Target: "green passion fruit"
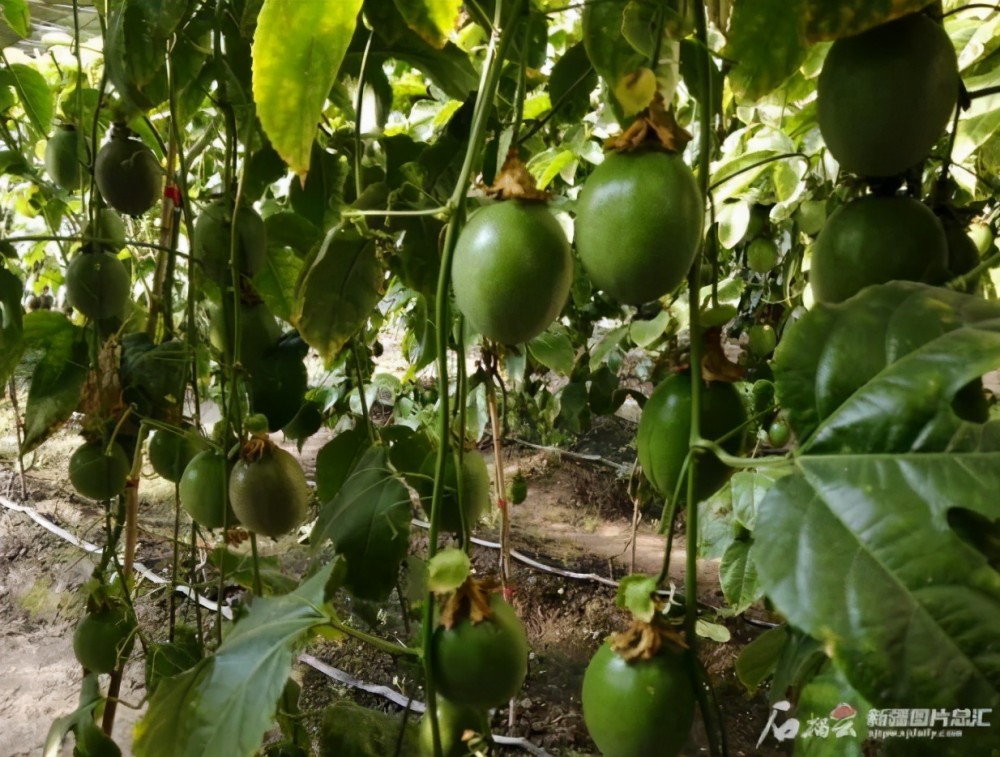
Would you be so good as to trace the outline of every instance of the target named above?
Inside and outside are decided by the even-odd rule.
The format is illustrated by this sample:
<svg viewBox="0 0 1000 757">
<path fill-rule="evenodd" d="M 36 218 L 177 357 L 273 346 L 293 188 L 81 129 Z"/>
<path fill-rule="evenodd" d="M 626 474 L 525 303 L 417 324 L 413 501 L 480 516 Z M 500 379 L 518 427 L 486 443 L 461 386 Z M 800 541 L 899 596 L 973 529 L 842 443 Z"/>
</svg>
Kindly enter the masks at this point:
<svg viewBox="0 0 1000 757">
<path fill-rule="evenodd" d="M 75 490 L 81 495 L 94 500 L 103 501 L 121 494 L 124 490 L 131 466 L 127 454 L 120 444 L 113 442 L 109 451 L 103 443 L 95 442 L 87 442 L 76 449 L 70 458 L 69 465 L 69 478 Z"/>
<path fill-rule="evenodd" d="M 104 144 L 98 152 L 94 165 L 95 179 L 101 195 L 110 206 L 121 213 L 133 216 L 140 216 L 154 206 L 160 196 L 162 188 L 162 170 L 154 154 L 144 143 L 127 135 L 129 131 L 116 128 L 113 132 L 110 140 Z"/>
<path fill-rule="evenodd" d="M 466 757 L 470 752 L 470 743 L 462 738 L 468 731 L 483 736 L 489 732 L 489 718 L 485 710 L 454 702 L 438 694 L 436 698 L 439 734 L 443 757 Z M 425 714 L 420 723 L 419 745 L 421 757 L 434 757 L 433 732 L 429 714 Z"/>
<path fill-rule="evenodd" d="M 457 305 L 472 326 L 486 337 L 504 344 L 516 344 L 528 341 L 544 331 L 559 314 L 566 302 L 572 281 L 573 267 L 570 245 L 559 223 L 543 204 L 509 200 L 482 207 L 473 214 L 459 236 L 454 256 L 452 279 Z"/>
<path fill-rule="evenodd" d="M 976 242 L 964 228 L 954 222 L 949 221 L 943 223 L 947 247 L 947 272 L 945 279 L 950 280 L 968 273 L 974 269 L 980 262 L 980 254 Z M 969 294 L 975 293 L 978 288 L 978 276 L 974 280 L 968 281 L 961 290 Z"/>
<path fill-rule="evenodd" d="M 66 294 L 68 303 L 89 319 L 98 320 L 123 315 L 131 292 L 131 279 L 126 267 L 114 254 L 103 251 L 79 251 L 69 265 L 65 273 Z"/>
<path fill-rule="evenodd" d="M 887 197 L 867 196 L 846 204 L 832 214 L 817 239 L 812 251 L 810 279 L 815 300 L 822 303 L 836 303 L 847 299 L 868 286 L 895 280 L 909 280 L 937 284 L 946 278 L 948 247 L 943 227 L 933 212 L 919 201 L 906 197 Z"/>
<path fill-rule="evenodd" d="M 912 14 L 854 36 L 837 40 L 831 46 L 818 81 L 817 101 L 819 126 L 828 149 L 844 169 L 865 176 L 884 177 L 897 175 L 922 160 L 941 136 L 956 105 L 960 86 L 956 52 L 945 30 L 924 14 Z"/>
<path fill-rule="evenodd" d="M 777 263 L 779 258 L 779 251 L 775 242 L 769 238 L 760 237 L 753 240 L 747 248 L 747 264 L 751 271 L 760 274 L 765 274 L 771 271 Z"/>
<path fill-rule="evenodd" d="M 640 304 L 659 298 L 676 288 L 684 279 L 696 255 L 702 234 L 704 219 L 704 203 L 693 174 L 680 156 L 659 152 L 642 152 L 608 155 L 587 179 L 578 199 L 575 227 L 575 243 L 583 266 L 595 286 L 623 304 Z"/>
<path fill-rule="evenodd" d="M 198 432 L 191 428 L 184 429 L 161 429 L 154 432 L 150 439 L 148 450 L 149 460 L 155 472 L 167 481 L 179 483 L 187 466 L 196 454 L 206 449 L 208 442 Z"/>
<path fill-rule="evenodd" d="M 133 643 L 136 624 L 132 615 L 124 608 L 110 608 L 86 615 L 76 627 L 73 638 L 73 647 L 76 658 L 87 670 L 97 673 L 112 673 L 128 655 Z"/>
<path fill-rule="evenodd" d="M 252 304 L 240 303 L 240 345 L 239 358 L 242 363 L 252 365 L 259 361 L 264 353 L 275 346 L 281 336 L 281 327 L 267 306 L 263 302 Z M 233 358 L 231 347 L 234 343 L 234 331 L 232 314 L 236 311 L 228 296 L 222 306 L 212 306 L 208 313 L 210 322 L 209 339 L 211 345 L 228 359 Z"/>
<path fill-rule="evenodd" d="M 674 757 L 680 753 L 688 737 L 694 720 L 695 692 L 685 651 L 663 648 L 651 659 L 628 662 L 605 642 L 594 655 L 585 672 L 582 691 L 583 718 L 591 736 L 604 757 Z"/>
<path fill-rule="evenodd" d="M 101 208 L 97 213 L 94 220 L 87 225 L 83 235 L 96 241 L 93 247 L 109 252 L 116 253 L 126 246 L 126 232 L 124 224 L 118 213 L 110 208 Z"/>
<path fill-rule="evenodd" d="M 219 201 L 207 206 L 199 216 L 194 227 L 192 246 L 194 260 L 202 265 L 206 274 L 214 281 L 221 285 L 231 281 L 230 261 L 232 241 L 233 208 L 229 202 Z M 237 236 L 236 251 L 240 274 L 252 278 L 262 266 L 266 258 L 266 234 L 264 221 L 252 207 L 242 206 L 236 212 L 235 224 Z"/>
<path fill-rule="evenodd" d="M 68 123 L 58 127 L 46 144 L 44 159 L 46 170 L 56 185 L 63 189 L 71 192 L 77 190 L 83 182 L 88 162 L 89 151 L 84 134 Z"/>
<path fill-rule="evenodd" d="M 490 596 L 491 617 L 474 624 L 468 617 L 461 619 L 450 630 L 440 626 L 435 630 L 433 639 L 434 651 L 433 662 L 435 679 L 439 693 L 452 700 L 477 708 L 501 707 L 520 689 L 526 676 L 529 649 L 524 626 L 510 605 L 497 594 Z"/>
<path fill-rule="evenodd" d="M 668 498 L 673 496 L 685 468 L 684 464 L 689 450 L 692 380 L 689 374 L 673 374 L 657 386 L 644 406 L 637 433 L 638 456 L 645 476 L 660 494 Z M 710 440 L 725 439 L 719 443 L 726 452 L 736 455 L 742 451 L 745 433 L 740 428 L 748 419 L 737 389 L 731 383 L 716 382 L 704 386 L 700 398 L 700 430 L 703 437 Z M 702 456 L 698 467 L 696 495 L 699 501 L 708 497 L 722 485 L 731 473 L 730 469 L 709 453 Z M 681 498 L 686 499 L 686 485 L 682 483 L 678 493 Z"/>
<path fill-rule="evenodd" d="M 194 521 L 203 527 L 211 529 L 237 525 L 237 517 L 228 505 L 225 494 L 226 481 L 230 468 L 226 456 L 213 450 L 205 450 L 195 455 L 185 468 L 179 484 L 179 493 L 181 505 Z"/>
<path fill-rule="evenodd" d="M 302 468 L 290 453 L 267 442 L 259 455 L 249 459 L 241 459 L 234 465 L 229 482 L 229 493 L 233 509 L 242 524 L 249 530 L 255 533 L 276 538 L 292 531 L 304 521 L 307 513 L 310 492 Z"/>
</svg>

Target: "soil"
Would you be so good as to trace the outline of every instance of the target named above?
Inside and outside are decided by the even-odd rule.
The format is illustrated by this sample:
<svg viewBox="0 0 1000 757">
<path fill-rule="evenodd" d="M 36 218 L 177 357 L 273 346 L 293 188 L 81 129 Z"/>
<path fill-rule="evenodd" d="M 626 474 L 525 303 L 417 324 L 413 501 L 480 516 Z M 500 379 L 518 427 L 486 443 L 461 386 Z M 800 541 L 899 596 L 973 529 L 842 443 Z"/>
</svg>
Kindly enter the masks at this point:
<svg viewBox="0 0 1000 757">
<path fill-rule="evenodd" d="M 2 621 L 3 677 L 0 686 L 0 756 L 38 755 L 53 720 L 76 709 L 82 672 L 72 653 L 72 632 L 83 612 L 81 590 L 98 558 L 41 526 L 29 513 L 9 506 L 22 505 L 78 538 L 99 545 L 104 542 L 104 509 L 75 495 L 65 477 L 65 462 L 79 438 L 69 426 L 27 460 L 26 496 L 22 496 L 9 411 L 0 417 L 0 522 L 0 617 Z M 634 458 L 634 424 L 616 417 L 601 420 L 571 448 L 561 452 L 509 442 L 502 453 L 507 477 L 518 470 L 529 480 L 528 500 L 512 508 L 512 545 L 519 554 L 561 571 L 617 580 L 630 572 L 632 511 L 624 470 Z M 524 737 L 554 757 L 580 757 L 598 754 L 583 725 L 579 693 L 586 663 L 606 636 L 627 626 L 625 614 L 615 606 L 615 588 L 594 579 L 570 578 L 514 562 L 514 605 L 526 625 L 532 650 L 526 684 L 516 700 L 512 726 L 508 708 L 496 710 L 491 721 L 495 734 Z M 726 644 L 702 639 L 701 652 L 723 709 L 731 755 L 778 754 L 755 746 L 769 716 L 765 691 L 750 697 L 732 672 L 739 650 L 764 630 L 741 618 L 708 618 L 727 627 L 732 637 Z M 306 653 L 357 678 L 421 700 L 418 669 L 350 639 L 338 643 L 314 641 Z M 141 530 L 137 560 L 163 577 L 171 566 L 174 513 L 174 486 L 149 475 L 140 482 Z M 401 708 L 382 697 L 339 684 L 306 664 L 297 664 L 295 675 L 302 685 L 301 707 L 310 731 L 318 731 L 320 710 L 343 699 L 384 712 L 398 714 Z M 397 598 L 383 606 L 343 598 L 338 608 L 344 622 L 387 638 L 418 639 L 418 612 L 404 621 Z M 140 645 L 124 675 L 113 737 L 128 755 L 132 726 L 142 716 L 145 691 Z M 162 634 L 168 615 L 168 596 L 161 586 L 142 580 L 135 594 L 141 628 L 155 638 Z M 656 574 L 660 569 L 664 540 L 649 517 L 640 519 L 634 546 L 635 571 Z M 264 555 L 280 557 L 282 571 L 294 577 L 305 567 L 305 549 L 292 538 L 260 545 Z M 699 599 L 708 606 L 722 607 L 717 561 L 706 560 L 699 565 Z M 495 574 L 500 552 L 489 546 L 475 546 L 472 557 L 477 573 Z M 318 450 L 331 436 L 325 430 L 308 441 L 300 456 L 310 478 Z M 683 591 L 684 539 L 676 539 L 670 576 Z M 475 532 L 486 542 L 498 540 L 499 517 L 494 511 Z M 707 754 L 707 738 L 697 723 L 684 755 Z M 177 598 L 180 618 L 193 622 L 192 604 Z M 492 448 L 487 443 L 481 451 L 494 475 Z M 422 554 L 426 538 L 418 534 L 412 549 Z M 226 598 L 237 598 L 243 589 L 227 586 Z M 214 599 L 218 589 L 211 584 L 204 593 Z M 504 747 L 498 753 L 523 753 L 522 749 Z M 72 754 L 71 737 L 60 753 Z"/>
</svg>

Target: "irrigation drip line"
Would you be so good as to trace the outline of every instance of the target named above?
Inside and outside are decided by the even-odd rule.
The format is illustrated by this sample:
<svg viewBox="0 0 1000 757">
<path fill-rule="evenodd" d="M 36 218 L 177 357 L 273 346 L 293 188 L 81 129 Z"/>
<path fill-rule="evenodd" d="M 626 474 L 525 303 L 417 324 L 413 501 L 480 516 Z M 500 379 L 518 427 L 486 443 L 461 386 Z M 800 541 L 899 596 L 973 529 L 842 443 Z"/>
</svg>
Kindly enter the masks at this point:
<svg viewBox="0 0 1000 757">
<path fill-rule="evenodd" d="M 308 654 L 303 653 L 298 656 L 297 660 L 333 680 L 353 688 L 382 697 L 405 709 L 409 709 L 417 713 L 423 713 L 426 708 L 422 702 L 408 698 L 390 687 L 365 682 Z M 23 514 L 39 525 L 65 541 L 91 554 L 100 553 L 102 548 L 76 536 L 52 522 L 32 507 L 21 505 L 0 494 L 0 504 L 9 510 Z M 552 757 L 549 753 L 524 738 L 493 735 L 492 739 L 496 744 L 517 747 L 537 757 Z M 187 585 L 176 585 L 174 589 L 213 612 L 219 612 L 219 607 L 217 603 L 200 595 L 197 591 Z M 134 563 L 133 571 L 157 585 L 167 585 L 168 581 L 140 563 Z M 232 610 L 228 607 L 222 607 L 221 612 L 226 619 L 232 620 Z M 486 541 L 484 545 L 492 544 Z"/>
</svg>

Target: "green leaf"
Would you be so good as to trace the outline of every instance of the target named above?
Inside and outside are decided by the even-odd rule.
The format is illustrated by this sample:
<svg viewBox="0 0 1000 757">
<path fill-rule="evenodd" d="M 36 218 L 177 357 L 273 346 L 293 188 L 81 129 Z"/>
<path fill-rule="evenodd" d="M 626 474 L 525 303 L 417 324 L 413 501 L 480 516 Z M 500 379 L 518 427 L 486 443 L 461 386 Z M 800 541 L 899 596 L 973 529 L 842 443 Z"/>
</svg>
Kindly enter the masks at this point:
<svg viewBox="0 0 1000 757">
<path fill-rule="evenodd" d="M 461 0 L 394 0 L 396 7 L 407 23 L 419 36 L 436 48 L 443 48 L 447 40 L 447 36 L 455 27 L 461 8 Z"/>
<path fill-rule="evenodd" d="M 790 624 L 817 638 L 859 692 L 878 707 L 1000 707 L 1000 662 L 995 653 L 996 628 L 1000 625 L 1000 573 L 970 529 L 955 530 L 960 523 L 996 524 L 1000 519 L 1000 423 L 964 422 L 951 407 L 957 391 L 1000 361 L 1000 304 L 905 281 L 869 288 L 837 306 L 818 306 L 788 328 L 773 366 L 778 395 L 804 441 L 794 462 L 795 473 L 776 482 L 759 508 L 752 553 L 762 587 Z M 969 730 L 962 746 L 973 754 L 989 737 Z"/>
<path fill-rule="evenodd" d="M 53 96 L 43 75 L 36 70 L 24 64 L 16 63 L 9 65 L 7 69 L 12 75 L 14 87 L 29 122 L 39 136 L 47 136 L 51 128 L 55 105 Z"/>
<path fill-rule="evenodd" d="M 827 665 L 821 673 L 813 678 L 803 689 L 797 704 L 796 715 L 800 722 L 800 728 L 796 738 L 795 757 L 854 757 L 864 752 L 863 744 L 868 739 L 867 716 L 870 707 L 861 694 L 854 689 L 839 670 L 834 665 Z"/>
<path fill-rule="evenodd" d="M 324 445 L 317 454 L 315 475 L 317 496 L 321 502 L 329 501 L 336 496 L 359 460 L 372 444 L 367 429 L 360 423 L 353 429 L 340 433 Z"/>
<path fill-rule="evenodd" d="M 213 656 L 205 659 L 189 671 L 160 683 L 149 703 L 148 711 L 135 727 L 134 753 L 139 757 L 194 757 L 210 754 L 247 756 L 255 754 L 276 713 L 278 701 L 292 668 L 294 649 L 312 629 L 328 621 L 330 617 L 324 607 L 324 589 L 333 569 L 328 564 L 293 593 L 277 598 L 256 598 L 247 616 L 235 625 Z"/>
<path fill-rule="evenodd" d="M 24 319 L 24 343 L 28 350 L 39 350 L 41 355 L 33 371 L 25 413 L 25 435 L 21 451 L 23 455 L 36 448 L 61 426 L 77 408 L 87 371 L 87 348 L 82 329 L 72 324 L 62 312 L 40 310 L 28 314 Z"/>
<path fill-rule="evenodd" d="M 709 639 L 718 643 L 727 643 L 732 640 L 731 633 L 725 625 L 708 621 L 700 618 L 696 622 L 696 634 L 700 637 Z"/>
<path fill-rule="evenodd" d="M 1000 130 L 1000 92 L 973 99 L 968 109 L 964 111 L 958 125 L 953 152 L 953 159 L 959 163 L 963 163 L 979 148 L 983 145 Z M 962 77 L 965 87 L 971 92 L 1000 84 L 1000 64 L 990 72 L 977 76 Z"/>
<path fill-rule="evenodd" d="M 735 523 L 752 532 L 755 527 L 758 507 L 775 481 L 786 472 L 772 467 L 753 471 L 741 471 L 735 474 L 730 481 L 730 486 L 732 494 L 733 516 Z"/>
<path fill-rule="evenodd" d="M 303 267 L 302 259 L 290 248 L 268 243 L 267 256 L 261 269 L 255 274 L 253 282 L 255 288 L 271 312 L 286 322 L 291 320 L 295 299 L 295 287 Z"/>
<path fill-rule="evenodd" d="M 590 96 L 598 83 L 598 76 L 588 57 L 583 42 L 570 46 L 554 65 L 548 83 L 550 98 L 557 117 L 564 122 L 570 123 L 581 120 L 590 108 Z"/>
<path fill-rule="evenodd" d="M 827 0 L 804 0 L 806 38 L 811 42 L 836 39 L 854 35 L 907 14 L 919 11 L 928 4 L 922 0 L 839 0 L 835 3 L 831 3 Z M 740 4 L 736 3 L 738 13 Z"/>
<path fill-rule="evenodd" d="M 368 449 L 334 499 L 322 505 L 311 538 L 315 550 L 328 539 L 332 541 L 337 552 L 345 557 L 347 562 L 346 586 L 356 597 L 378 601 L 386 599 L 395 586 L 400 564 L 408 552 L 411 509 L 409 492 L 388 468 L 388 449 L 380 444 Z"/>
<path fill-rule="evenodd" d="M 656 606 L 653 600 L 653 595 L 657 589 L 657 581 L 655 577 L 646 575 L 636 574 L 624 577 L 619 585 L 616 600 L 616 605 L 631 612 L 637 619 L 649 623 L 656 614 Z"/>
<path fill-rule="evenodd" d="M 356 26 L 362 0 L 339 0 L 335 2 L 302 2 L 298 0 L 264 0 L 258 19 L 253 45 L 253 94 L 261 125 L 275 149 L 303 182 L 308 174 L 311 151 L 317 125 L 329 92 L 334 83 Z"/>
<path fill-rule="evenodd" d="M 8 380 L 18 363 L 24 348 L 23 333 L 23 315 L 21 301 L 24 291 L 23 283 L 16 275 L 4 268 L 0 268 L 0 387 L 6 387 Z"/>
<path fill-rule="evenodd" d="M 759 0 L 755 2 L 736 2 L 731 20 L 728 42 L 722 53 L 724 57 L 738 62 L 729 75 L 730 84 L 738 101 L 756 101 L 778 87 L 798 68 L 805 58 L 807 47 L 802 26 L 802 20 L 807 0 Z"/>
<path fill-rule="evenodd" d="M 343 191 L 349 172 L 348 161 L 343 157 L 330 152 L 314 143 L 311 149 L 308 177 L 304 183 L 292 182 L 289 189 L 289 200 L 294 211 L 304 220 L 310 223 L 317 229 L 325 229 L 335 225 L 339 221 L 341 208 L 344 202 Z M 275 215 L 284 216 L 289 214 L 281 213 Z"/>
<path fill-rule="evenodd" d="M 30 12 L 27 0 L 0 0 L 0 13 L 7 25 L 21 37 L 24 38 L 28 37 L 30 33 Z"/>
<path fill-rule="evenodd" d="M 208 555 L 209 562 L 224 573 L 228 581 L 252 590 L 255 586 L 255 579 L 258 574 L 265 592 L 271 594 L 286 594 L 294 591 L 298 584 L 294 579 L 282 573 L 278 556 L 258 556 L 256 568 L 251 554 L 236 554 L 223 545 L 212 550 Z"/>
<path fill-rule="evenodd" d="M 744 647 L 740 652 L 735 663 L 735 671 L 740 681 L 746 688 L 749 694 L 753 694 L 760 686 L 774 671 L 788 639 L 788 634 L 785 626 L 777 626 L 766 631 Z"/>
<path fill-rule="evenodd" d="M 636 319 L 629 326 L 629 336 L 636 345 L 643 348 L 648 347 L 656 342 L 663 336 L 670 321 L 670 312 L 662 309 L 652 320 Z"/>
<path fill-rule="evenodd" d="M 741 540 L 735 540 L 727 548 L 722 558 L 719 569 L 721 585 L 725 599 L 736 615 L 742 613 L 761 597 L 763 593 L 758 580 L 755 565 L 749 558 L 751 543 Z"/>
<path fill-rule="evenodd" d="M 463 584 L 470 574 L 471 570 L 471 563 L 468 556 L 463 550 L 455 548 L 450 548 L 439 551 L 427 564 L 427 585 L 430 590 L 437 593 L 444 593 L 453 591 Z"/>
<path fill-rule="evenodd" d="M 352 227 L 341 226 L 333 229 L 327 236 L 316 257 L 307 268 L 297 289 L 295 306 L 291 319 L 305 341 L 319 352 L 321 357 L 329 363 L 356 332 L 363 327 L 380 298 L 384 274 L 373 239 L 364 238 Z"/>
<path fill-rule="evenodd" d="M 265 220 L 266 236 L 268 243 L 293 249 L 304 258 L 322 242 L 323 236 L 320 228 L 298 213 L 287 211 L 281 211 L 270 215 Z"/>
<path fill-rule="evenodd" d="M 622 33 L 625 10 L 629 4 L 628 0 L 608 0 L 600 3 L 589 3 L 584 6 L 582 19 L 583 39 L 587 54 L 594 68 L 607 85 L 609 90 L 615 94 L 615 105 L 619 117 L 631 115 L 642 109 L 648 102 L 635 107 L 637 103 L 627 99 L 623 103 L 622 96 L 633 92 L 628 82 L 636 82 L 642 69 L 648 70 L 649 59 L 633 47 Z"/>
<path fill-rule="evenodd" d="M 567 333 L 556 326 L 549 329 L 527 343 L 527 350 L 535 360 L 551 370 L 564 375 L 568 375 L 572 372 L 575 362 L 575 349 Z"/>
<path fill-rule="evenodd" d="M 68 734 L 72 731 L 79 732 L 87 723 L 94 724 L 94 713 L 98 706 L 103 702 L 98 675 L 92 673 L 85 676 L 81 683 L 81 690 L 77 709 L 70 714 L 57 718 L 50 726 L 43 749 L 43 757 L 58 757 L 62 752 L 62 744 Z"/>
</svg>

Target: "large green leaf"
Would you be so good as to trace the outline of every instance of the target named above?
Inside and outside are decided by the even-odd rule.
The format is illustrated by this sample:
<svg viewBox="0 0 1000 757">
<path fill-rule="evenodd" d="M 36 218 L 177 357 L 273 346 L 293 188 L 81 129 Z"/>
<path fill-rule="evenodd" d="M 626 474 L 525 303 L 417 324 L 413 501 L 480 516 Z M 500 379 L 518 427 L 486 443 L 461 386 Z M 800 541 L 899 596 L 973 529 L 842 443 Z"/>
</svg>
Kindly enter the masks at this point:
<svg viewBox="0 0 1000 757">
<path fill-rule="evenodd" d="M 972 434 L 977 426 L 963 422 L 952 410 L 952 400 L 962 387 L 1000 365 L 1000 305 L 952 291 L 911 283 L 898 282 L 868 289 L 846 302 L 831 306 L 818 306 L 786 333 L 774 357 L 777 396 L 802 447 L 813 453 L 943 451 L 962 429 Z"/>
<path fill-rule="evenodd" d="M 803 443 L 792 474 L 776 482 L 759 508 L 752 553 L 762 587 L 791 624 L 820 640 L 855 688 L 877 707 L 1000 707 L 1000 657 L 996 653 L 996 630 L 1000 625 L 1000 574 L 989 546 L 955 525 L 974 522 L 987 531 L 1000 520 L 1000 421 L 979 425 L 960 419 L 952 409 L 952 399 L 962 386 L 1000 363 L 1000 306 L 971 296 L 911 283 L 898 282 L 871 288 L 837 306 L 818 306 L 788 329 L 774 363 L 777 392 Z M 968 754 L 989 741 L 988 729 L 970 729 L 961 744 Z"/>
<path fill-rule="evenodd" d="M 742 613 L 761 597 L 763 593 L 758 580 L 755 566 L 750 557 L 751 542 L 743 540 L 734 540 L 726 549 L 719 566 L 720 584 L 726 601 L 735 613 Z"/>
<path fill-rule="evenodd" d="M 738 63 L 730 75 L 730 82 L 737 99 L 753 101 L 759 99 L 783 83 L 799 66 L 805 58 L 807 45 L 803 36 L 802 17 L 806 0 L 761 0 L 752 3 L 736 2 L 732 18 L 728 43 L 722 54 Z"/>
<path fill-rule="evenodd" d="M 235 625 L 215 654 L 179 676 L 161 682 L 149 703 L 148 711 L 135 727 L 134 753 L 139 757 L 198 757 L 211 754 L 239 756 L 256 754 L 267 730 L 272 726 L 278 702 L 292 668 L 294 649 L 312 629 L 329 620 L 328 610 L 324 606 L 324 589 L 333 569 L 329 564 L 290 594 L 275 598 L 256 598 L 248 615 Z"/>
<path fill-rule="evenodd" d="M 350 476 L 333 499 L 322 505 L 311 538 L 314 550 L 330 538 L 338 553 L 346 557 L 347 571 L 345 583 L 351 592 L 360 598 L 374 600 L 386 600 L 396 583 L 399 567 L 408 552 L 411 509 L 409 492 L 388 467 L 388 449 L 380 444 L 367 450 Z"/>
<path fill-rule="evenodd" d="M 330 231 L 315 258 L 307 268 L 297 288 L 292 323 L 298 328 L 303 339 L 318 351 L 324 360 L 331 361 L 352 336 L 363 326 L 380 298 L 384 274 L 373 239 L 363 237 L 351 226 L 339 226 Z"/>
<path fill-rule="evenodd" d="M 40 356 L 33 372 L 25 412 L 25 435 L 21 452 L 25 454 L 36 448 L 67 420 L 78 405 L 87 370 L 87 348 L 82 329 L 74 325 L 60 312 L 40 310 L 27 315 L 24 320 L 24 343 L 27 351 L 39 350 Z"/>
<path fill-rule="evenodd" d="M 342 432 L 325 444 L 316 455 L 316 488 L 317 496 L 320 501 L 329 501 L 335 497 L 362 456 L 372 444 L 368 431 L 363 424 L 358 424 L 355 428 Z"/>
<path fill-rule="evenodd" d="M 619 117 L 626 116 L 636 113 L 648 104 L 634 86 L 639 83 L 637 75 L 643 69 L 649 69 L 649 56 L 636 50 L 622 32 L 626 9 L 631 4 L 626 0 L 609 0 L 605 2 L 586 4 L 583 10 L 583 41 L 591 64 L 607 85 Z"/>
<path fill-rule="evenodd" d="M 447 36 L 454 28 L 462 5 L 461 0 L 394 0 L 396 7 L 411 28 L 430 44 L 439 49 L 443 47 L 447 41 Z"/>
<path fill-rule="evenodd" d="M 303 262 L 293 249 L 286 246 L 268 243 L 264 264 L 254 277 L 254 286 L 271 312 L 282 320 L 290 321 L 294 307 L 295 288 L 303 267 Z"/>
<path fill-rule="evenodd" d="M 23 315 L 21 301 L 24 292 L 22 280 L 5 268 L 0 268 L 0 387 L 5 387 L 8 379 L 19 361 L 23 350 Z"/>
<path fill-rule="evenodd" d="M 856 34 L 896 18 L 920 10 L 928 4 L 923 0 L 842 0 L 832 3 L 827 0 L 805 0 L 805 28 L 806 36 L 810 41 L 831 40 Z"/>
<path fill-rule="evenodd" d="M 27 0 L 0 0 L 0 12 L 5 23 L 21 37 L 27 37 L 30 33 L 30 12 Z"/>
<path fill-rule="evenodd" d="M 308 173 L 312 144 L 326 99 L 335 81 L 355 28 L 363 0 L 315 0 L 309 3 L 298 0 L 264 0 L 258 19 L 253 45 L 253 93 L 261 125 L 275 149 L 303 181 Z"/>
<path fill-rule="evenodd" d="M 44 136 L 49 133 L 54 113 L 55 104 L 53 96 L 44 77 L 35 69 L 25 64 L 15 63 L 7 67 L 13 78 L 13 85 L 30 124 L 38 134 Z"/>
</svg>

